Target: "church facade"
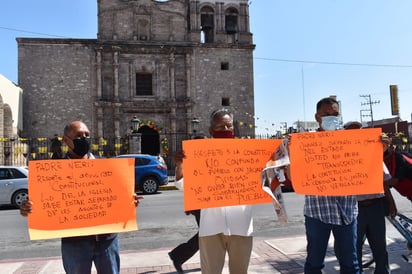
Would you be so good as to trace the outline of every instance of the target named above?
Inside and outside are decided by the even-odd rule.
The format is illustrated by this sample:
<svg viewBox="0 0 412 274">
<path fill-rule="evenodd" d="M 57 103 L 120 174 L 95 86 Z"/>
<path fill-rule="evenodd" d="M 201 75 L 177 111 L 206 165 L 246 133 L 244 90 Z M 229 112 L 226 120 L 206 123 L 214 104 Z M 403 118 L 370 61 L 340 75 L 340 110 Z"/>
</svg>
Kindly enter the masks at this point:
<svg viewBox="0 0 412 274">
<path fill-rule="evenodd" d="M 74 39 L 18 38 L 18 66 L 19 86 L 24 90 L 23 103 L 23 136 L 29 138 L 54 136 L 61 133 L 65 124 L 73 120 L 83 120 L 89 127 L 94 138 L 120 138 L 130 133 L 130 121 L 136 116 L 143 126 L 150 126 L 160 138 L 172 138 L 177 134 L 189 134 L 193 132 L 194 120 L 198 127 L 197 132 L 207 133 L 210 113 L 215 109 L 225 107 L 234 112 L 237 132 L 244 136 L 254 136 L 253 41 L 249 26 L 249 8 L 247 0 L 220 0 L 215 2 L 202 0 L 98 0 L 98 33 L 96 39 Z"/>
</svg>

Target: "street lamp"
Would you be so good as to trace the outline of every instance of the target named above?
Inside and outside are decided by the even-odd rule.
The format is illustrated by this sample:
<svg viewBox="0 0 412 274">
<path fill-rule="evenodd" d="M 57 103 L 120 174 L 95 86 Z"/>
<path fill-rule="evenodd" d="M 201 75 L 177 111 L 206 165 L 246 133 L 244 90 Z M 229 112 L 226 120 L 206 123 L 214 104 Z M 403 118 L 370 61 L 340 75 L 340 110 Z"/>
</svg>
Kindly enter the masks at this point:
<svg viewBox="0 0 412 274">
<path fill-rule="evenodd" d="M 131 124 L 131 127 L 132 133 L 137 133 L 139 128 L 140 122 L 140 121 L 135 115 L 131 121 L 130 120 Z"/>
<path fill-rule="evenodd" d="M 129 136 L 129 153 L 134 154 L 140 154 L 141 152 L 141 133 L 138 133 L 140 122 L 140 121 L 135 115 L 131 121 L 131 133 Z"/>
<path fill-rule="evenodd" d="M 198 129 L 198 124 L 199 126 L 200 120 L 198 118 L 193 118 L 191 121 L 193 134 L 193 138 L 196 133 Z"/>
</svg>

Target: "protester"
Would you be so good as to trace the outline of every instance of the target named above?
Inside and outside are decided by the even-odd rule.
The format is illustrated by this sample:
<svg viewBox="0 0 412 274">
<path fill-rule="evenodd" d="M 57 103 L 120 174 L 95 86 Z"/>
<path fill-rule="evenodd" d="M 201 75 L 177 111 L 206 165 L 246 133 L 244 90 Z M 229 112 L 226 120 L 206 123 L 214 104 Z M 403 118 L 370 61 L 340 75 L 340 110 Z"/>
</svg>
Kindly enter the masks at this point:
<svg viewBox="0 0 412 274">
<path fill-rule="evenodd" d="M 86 274 L 91 272 L 93 261 L 98 274 L 118 274 L 120 270 L 119 242 L 118 235 L 114 233 L 104 234 L 84 236 L 68 237 L 61 239 L 61 248 L 63 264 L 66 273 L 71 274 Z M 65 126 L 63 140 L 68 148 L 66 159 L 94 159 L 94 156 L 89 152 L 90 148 L 90 133 L 88 128 L 82 121 L 74 121 Z M 33 208 L 33 201 L 27 200 L 22 203 L 20 210 L 21 215 L 26 216 L 32 212 Z M 136 207 L 143 197 L 134 195 Z"/>
<path fill-rule="evenodd" d="M 396 208 L 394 200 L 390 191 L 388 183 L 391 178 L 391 176 L 385 164 L 383 162 L 384 186 L 384 193 L 363 195 L 357 195 L 359 212 L 357 219 L 357 254 L 359 263 L 360 271 L 363 272 L 362 259 L 362 248 L 366 237 L 370 246 L 375 264 L 375 273 L 384 274 L 390 273 L 388 255 L 386 241 L 386 230 L 385 215 L 396 216 Z M 344 125 L 344 129 L 361 129 L 361 124 L 355 121 L 353 122 L 349 122 Z"/>
<path fill-rule="evenodd" d="M 252 205 L 241 205 L 239 206 L 229 206 L 201 209 L 199 231 L 199 243 L 201 266 L 202 274 L 217 274 L 222 273 L 225 262 L 226 252 L 229 258 L 228 262 L 229 268 L 229 272 L 235 274 L 247 274 L 253 243 L 253 239 L 252 234 L 253 230 Z M 209 132 L 213 138 L 234 138 L 233 114 L 228 109 L 218 109 L 211 113 Z"/>
<path fill-rule="evenodd" d="M 59 138 L 57 134 L 55 134 L 54 138 L 53 138 L 51 143 L 50 150 L 52 153 L 52 159 L 61 159 L 63 158 L 62 143 Z"/>
<path fill-rule="evenodd" d="M 173 262 L 173 264 L 178 274 L 184 273 L 182 267 L 182 265 L 194 255 L 199 249 L 199 234 L 198 232 L 186 242 L 179 245 L 172 250 L 168 254 L 170 258 Z M 175 156 L 174 159 L 176 167 L 175 170 L 175 181 L 178 182 L 177 185 L 179 184 L 183 177 L 183 158 L 185 157 L 183 151 L 178 151 Z M 197 225 L 199 226 L 200 220 L 200 209 L 198 210 L 185 211 L 186 215 L 194 215 Z M 203 139 L 206 137 L 203 135 L 197 135 L 192 139 Z"/>
<path fill-rule="evenodd" d="M 328 243 L 331 232 L 333 233 L 336 242 L 337 254 L 336 254 L 340 267 L 340 273 L 360 273 L 357 257 L 356 247 L 357 233 L 356 234 L 358 209 L 356 196 L 327 196 L 305 195 L 304 211 L 307 245 L 307 255 L 304 270 L 305 273 L 322 273 Z M 317 104 L 315 118 L 319 125 L 319 131 L 325 131 L 336 130 L 340 128 L 339 113 L 339 103 L 334 99 L 330 97 L 321 99 Z"/>
<path fill-rule="evenodd" d="M 392 140 L 387 135 L 383 134 L 383 140 L 385 140 L 384 153 L 384 161 L 392 177 L 390 184 L 393 187 L 403 196 L 411 201 L 412 201 L 412 177 L 408 174 L 408 170 L 410 171 L 412 167 L 410 165 L 405 159 L 401 152 L 395 151 L 392 145 Z"/>
</svg>

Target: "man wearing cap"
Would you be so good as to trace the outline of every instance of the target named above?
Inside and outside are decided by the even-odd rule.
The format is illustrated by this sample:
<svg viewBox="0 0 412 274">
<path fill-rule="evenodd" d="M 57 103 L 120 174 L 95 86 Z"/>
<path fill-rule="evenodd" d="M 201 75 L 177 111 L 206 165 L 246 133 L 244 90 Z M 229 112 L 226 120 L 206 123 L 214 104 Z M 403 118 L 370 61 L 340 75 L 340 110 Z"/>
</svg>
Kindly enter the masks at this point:
<svg viewBox="0 0 412 274">
<path fill-rule="evenodd" d="M 343 127 L 345 128 L 343 129 L 358 129 L 362 128 L 362 124 L 360 122 L 356 121 L 350 121 L 346 123 L 345 123 Z"/>
</svg>

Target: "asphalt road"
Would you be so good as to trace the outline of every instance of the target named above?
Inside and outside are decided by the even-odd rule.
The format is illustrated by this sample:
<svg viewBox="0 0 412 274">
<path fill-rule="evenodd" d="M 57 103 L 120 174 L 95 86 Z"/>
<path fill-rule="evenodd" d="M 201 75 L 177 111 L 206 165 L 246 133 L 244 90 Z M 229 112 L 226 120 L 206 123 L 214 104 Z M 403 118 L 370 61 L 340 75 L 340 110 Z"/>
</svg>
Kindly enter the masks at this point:
<svg viewBox="0 0 412 274">
<path fill-rule="evenodd" d="M 165 247 L 172 247 L 190 238 L 198 230 L 193 215 L 186 216 L 183 210 L 183 195 L 181 191 L 175 190 L 169 190 L 153 195 L 146 195 L 137 209 L 137 222 L 140 229 L 132 232 L 120 233 L 120 243 L 122 251 L 160 248 Z M 27 230 L 27 218 L 21 217 L 18 210 L 0 206 L 0 218 L 1 222 L 0 246 L 4 247 L 0 251 L 0 259 L 35 258 L 41 257 L 60 256 L 60 239 L 30 241 Z M 271 204 L 262 204 L 254 206 L 254 237 L 271 238 L 280 238 L 286 236 L 290 237 L 304 234 L 303 213 L 303 196 L 291 193 L 284 193 L 284 196 L 289 223 L 285 225 L 278 221 L 275 213 Z M 408 216 L 412 216 L 412 207 L 409 201 L 393 192 L 398 206 L 398 210 Z M 389 224 L 387 234 L 398 238 L 402 238 L 396 230 Z"/>
</svg>

